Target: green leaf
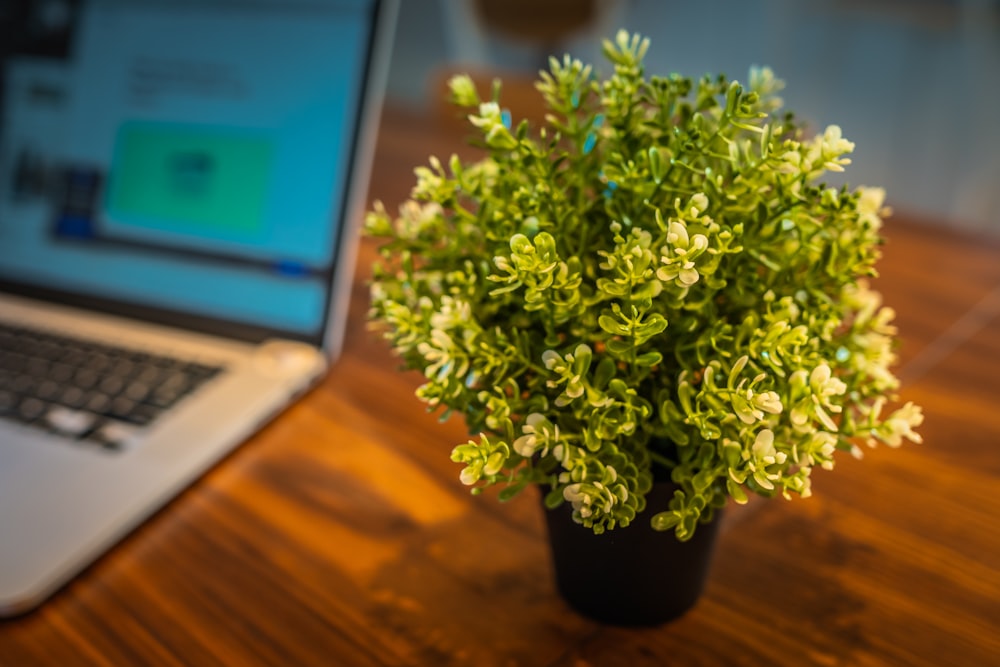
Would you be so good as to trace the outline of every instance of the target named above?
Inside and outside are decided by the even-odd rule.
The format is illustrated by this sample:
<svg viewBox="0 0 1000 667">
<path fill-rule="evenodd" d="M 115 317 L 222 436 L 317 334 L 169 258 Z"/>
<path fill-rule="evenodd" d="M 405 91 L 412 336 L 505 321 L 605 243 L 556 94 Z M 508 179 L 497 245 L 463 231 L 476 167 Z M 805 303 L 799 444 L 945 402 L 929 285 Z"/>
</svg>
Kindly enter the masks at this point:
<svg viewBox="0 0 1000 667">
<path fill-rule="evenodd" d="M 641 343 L 664 331 L 668 327 L 668 323 L 665 317 L 658 313 L 651 313 L 644 321 L 635 328 L 634 335 Z"/>
<path fill-rule="evenodd" d="M 727 479 L 727 491 L 737 504 L 745 504 L 748 502 L 748 498 L 741 485 L 736 484 L 732 479 Z"/>
<path fill-rule="evenodd" d="M 695 391 L 689 382 L 685 381 L 679 384 L 678 389 L 678 397 L 682 408 L 685 414 L 689 417 L 695 415 L 694 404 Z"/>
<path fill-rule="evenodd" d="M 692 483 L 694 490 L 700 493 L 703 492 L 709 488 L 715 478 L 713 471 L 707 470 L 703 470 L 694 476 Z"/>
<path fill-rule="evenodd" d="M 651 351 L 637 356 L 635 361 L 636 365 L 643 367 L 652 367 L 661 363 L 663 358 L 662 354 L 657 351 Z"/>
<path fill-rule="evenodd" d="M 610 339 L 605 343 L 608 351 L 619 358 L 623 358 L 633 350 L 632 341 L 615 339 Z"/>
<path fill-rule="evenodd" d="M 609 381 L 614 375 L 616 371 L 616 366 L 613 360 L 606 356 L 601 358 L 594 373 L 591 385 L 597 389 L 604 389 Z"/>
<path fill-rule="evenodd" d="M 665 173 L 664 162 L 660 151 L 657 147 L 653 146 L 648 149 L 648 155 L 650 168 L 650 172 L 654 181 L 658 186 L 662 181 Z"/>
<path fill-rule="evenodd" d="M 498 494 L 498 500 L 501 502 L 506 502 L 514 498 L 524 491 L 526 485 L 523 483 L 519 483 L 502 489 Z"/>
<path fill-rule="evenodd" d="M 550 490 L 546 495 L 544 499 L 544 506 L 549 509 L 554 509 L 562 505 L 565 501 L 561 488 L 555 487 Z"/>
<path fill-rule="evenodd" d="M 661 531 L 665 531 L 673 528 L 680 524 L 682 517 L 678 513 L 665 511 L 652 516 L 651 525 L 654 530 Z"/>
<path fill-rule="evenodd" d="M 578 375 L 584 375 L 588 372 L 592 358 L 592 351 L 588 345 L 580 344 L 575 348 L 573 366 L 574 372 Z"/>
<path fill-rule="evenodd" d="M 726 92 L 726 100 L 725 113 L 731 117 L 736 115 L 739 99 L 742 93 L 742 86 L 736 81 L 732 81 L 729 86 Z"/>
<path fill-rule="evenodd" d="M 613 335 L 625 336 L 629 334 L 629 329 L 625 326 L 617 319 L 607 315 L 601 315 L 598 319 L 598 323 L 602 330 Z"/>
</svg>

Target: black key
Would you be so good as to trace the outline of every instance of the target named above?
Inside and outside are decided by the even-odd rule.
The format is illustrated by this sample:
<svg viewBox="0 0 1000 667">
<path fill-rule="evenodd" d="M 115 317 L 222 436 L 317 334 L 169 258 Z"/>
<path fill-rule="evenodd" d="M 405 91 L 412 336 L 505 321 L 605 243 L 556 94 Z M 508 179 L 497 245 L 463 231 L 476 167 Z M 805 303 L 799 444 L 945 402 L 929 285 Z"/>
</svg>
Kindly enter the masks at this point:
<svg viewBox="0 0 1000 667">
<path fill-rule="evenodd" d="M 0 415 L 5 415 L 13 413 L 16 407 L 18 402 L 16 394 L 8 390 L 0 389 Z"/>
<path fill-rule="evenodd" d="M 93 394 L 89 397 L 85 406 L 86 409 L 94 413 L 103 414 L 110 408 L 112 400 L 110 397 L 102 393 L 98 392 Z"/>
<path fill-rule="evenodd" d="M 73 385 L 70 385 L 63 388 L 62 392 L 56 400 L 63 405 L 72 408 L 83 408 L 89 398 L 88 394 L 78 387 Z"/>
<path fill-rule="evenodd" d="M 147 363 L 152 356 L 149 353 L 135 350 L 130 350 L 125 353 L 126 358 L 130 359 L 134 363 L 138 365 L 143 365 Z"/>
<path fill-rule="evenodd" d="M 12 352 L 13 358 L 7 367 L 18 372 L 32 374 L 38 369 L 34 362 L 36 362 L 35 358 L 21 351 Z"/>
<path fill-rule="evenodd" d="M 137 381 L 133 381 L 125 388 L 124 393 L 125 396 L 134 401 L 140 402 L 146 399 L 151 391 L 151 387 L 143 382 Z"/>
<path fill-rule="evenodd" d="M 149 365 L 144 367 L 133 375 L 133 380 L 150 386 L 159 384 L 163 373 L 164 372 L 155 366 Z"/>
<path fill-rule="evenodd" d="M 9 349 L 13 351 L 27 356 L 27 352 L 30 348 L 31 344 L 30 341 L 23 337 L 16 337 Z"/>
<path fill-rule="evenodd" d="M 20 401 L 14 413 L 19 420 L 26 422 L 32 422 L 44 415 L 48 408 L 46 403 L 34 397 L 26 397 Z"/>
<path fill-rule="evenodd" d="M 122 378 L 111 375 L 103 378 L 97 388 L 102 392 L 110 396 L 114 396 L 120 393 L 125 388 L 125 383 Z"/>
<path fill-rule="evenodd" d="M 61 392 L 61 388 L 59 384 L 50 380 L 45 380 L 40 383 L 37 386 L 34 393 L 36 397 L 46 401 L 53 401 Z"/>
<path fill-rule="evenodd" d="M 48 372 L 50 364 L 48 361 L 35 357 L 29 357 L 24 366 L 24 372 L 37 378 L 44 377 Z"/>
<path fill-rule="evenodd" d="M 130 415 L 137 405 L 135 401 L 123 396 L 118 396 L 112 400 L 110 406 L 105 414 L 125 421 L 130 421 Z"/>
<path fill-rule="evenodd" d="M 0 369 L 12 370 L 20 370 L 14 366 L 21 356 L 16 353 L 6 349 L 0 348 Z"/>
<path fill-rule="evenodd" d="M 73 367 L 65 363 L 55 362 L 50 367 L 48 374 L 48 379 L 58 383 L 65 383 L 71 380 L 74 374 L 74 370 Z"/>
<path fill-rule="evenodd" d="M 72 367 L 77 367 L 82 366 L 89 356 L 84 350 L 74 346 L 65 348 L 63 355 L 58 360 Z"/>
<path fill-rule="evenodd" d="M 151 423 L 161 412 L 161 410 L 151 405 L 142 403 L 135 406 L 129 416 L 129 421 L 135 424 L 144 425 Z"/>
<path fill-rule="evenodd" d="M 83 367 L 95 371 L 103 371 L 111 365 L 111 360 L 107 355 L 100 353 L 96 353 L 89 356 L 82 364 Z"/>
<path fill-rule="evenodd" d="M 32 395 L 38 383 L 37 379 L 28 375 L 20 375 L 16 375 L 10 383 L 9 389 L 15 393 L 25 395 Z"/>
<path fill-rule="evenodd" d="M 83 368 L 76 373 L 73 379 L 74 384 L 81 389 L 88 390 L 92 388 L 97 384 L 99 377 L 95 371 L 87 368 Z"/>
<path fill-rule="evenodd" d="M 3 366 L 4 368 L 13 372 L 20 372 L 24 370 L 27 361 L 27 357 L 14 351 L 10 351 L 5 354 L 3 361 Z"/>
<path fill-rule="evenodd" d="M 183 392 L 166 387 L 161 386 L 153 391 L 149 398 L 145 399 L 147 403 L 161 409 L 165 409 L 170 407 L 180 399 L 184 395 Z"/>
<path fill-rule="evenodd" d="M 60 356 L 60 348 L 58 344 L 48 340 L 44 340 L 37 343 L 33 351 L 33 355 L 36 357 L 52 361 L 57 360 Z"/>
<path fill-rule="evenodd" d="M 115 361 L 113 365 L 108 371 L 109 374 L 124 378 L 129 376 L 136 370 L 136 366 L 133 362 L 126 358 L 120 358 Z"/>
</svg>

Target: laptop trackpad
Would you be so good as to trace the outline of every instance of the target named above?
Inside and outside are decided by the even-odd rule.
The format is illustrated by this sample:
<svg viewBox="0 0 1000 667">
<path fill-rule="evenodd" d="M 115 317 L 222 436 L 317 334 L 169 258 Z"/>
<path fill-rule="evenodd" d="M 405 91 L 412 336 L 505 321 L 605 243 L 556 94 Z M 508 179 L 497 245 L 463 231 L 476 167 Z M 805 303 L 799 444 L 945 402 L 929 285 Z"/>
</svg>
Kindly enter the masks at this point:
<svg viewBox="0 0 1000 667">
<path fill-rule="evenodd" d="M 269 377 L 281 378 L 298 376 L 312 372 L 319 372 L 323 366 L 323 357 L 321 352 L 315 348 L 303 343 L 281 340 L 267 341 L 255 351 L 253 357 L 253 365 L 257 371 Z"/>
</svg>

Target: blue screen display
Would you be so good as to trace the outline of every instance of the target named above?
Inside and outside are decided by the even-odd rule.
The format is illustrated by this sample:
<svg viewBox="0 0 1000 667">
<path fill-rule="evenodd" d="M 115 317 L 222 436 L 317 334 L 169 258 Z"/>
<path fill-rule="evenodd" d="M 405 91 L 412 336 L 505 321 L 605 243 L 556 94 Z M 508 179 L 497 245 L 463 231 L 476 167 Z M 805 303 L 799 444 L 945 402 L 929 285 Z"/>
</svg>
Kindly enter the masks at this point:
<svg viewBox="0 0 1000 667">
<path fill-rule="evenodd" d="M 94 0 L 83 5 L 73 29 L 73 47 L 66 58 L 15 56 L 4 65 L 3 129 L 0 135 L 0 279 L 239 323 L 306 334 L 319 331 L 325 313 L 370 38 L 372 1 L 177 2 L 169 0 Z"/>
</svg>

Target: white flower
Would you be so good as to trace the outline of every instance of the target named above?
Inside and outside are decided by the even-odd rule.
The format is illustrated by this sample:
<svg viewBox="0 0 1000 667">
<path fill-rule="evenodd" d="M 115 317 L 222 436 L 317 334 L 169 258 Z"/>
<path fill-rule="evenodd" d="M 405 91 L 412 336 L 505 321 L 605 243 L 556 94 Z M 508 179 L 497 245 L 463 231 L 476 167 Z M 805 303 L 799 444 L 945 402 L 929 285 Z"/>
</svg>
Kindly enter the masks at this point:
<svg viewBox="0 0 1000 667">
<path fill-rule="evenodd" d="M 452 297 L 447 295 L 441 296 L 441 302 L 439 310 L 430 316 L 430 323 L 433 328 L 442 330 L 461 329 L 467 326 L 471 317 L 471 307 L 469 303 Z"/>
<path fill-rule="evenodd" d="M 821 147 L 824 160 L 824 167 L 831 171 L 839 172 L 843 171 L 843 166 L 851 163 L 850 159 L 839 157 L 845 154 L 853 152 L 855 144 L 842 137 L 842 131 L 840 127 L 836 125 L 830 125 L 826 129 L 821 139 Z"/>
<path fill-rule="evenodd" d="M 479 102 L 478 94 L 470 76 L 466 74 L 459 74 L 452 77 L 448 83 L 452 98 L 457 104 L 467 107 L 476 106 Z"/>
<path fill-rule="evenodd" d="M 752 449 L 755 458 L 759 461 L 768 465 L 776 463 L 783 463 L 786 459 L 786 454 L 777 451 L 774 445 L 774 432 L 770 429 L 764 429 L 757 434 Z"/>
<path fill-rule="evenodd" d="M 846 284 L 841 292 L 841 297 L 845 306 L 856 311 L 855 320 L 858 324 L 866 323 L 878 310 L 882 303 L 882 297 L 879 292 L 870 288 L 868 281 L 862 280 L 854 284 Z"/>
<path fill-rule="evenodd" d="M 465 466 L 460 473 L 460 480 L 462 484 L 469 486 L 474 485 L 479 480 L 481 469 L 479 470 L 473 466 Z"/>
<path fill-rule="evenodd" d="M 893 308 L 886 306 L 879 309 L 875 316 L 871 321 L 871 327 L 874 332 L 888 336 L 895 336 L 898 330 L 896 326 L 890 323 L 895 319 L 896 313 Z"/>
<path fill-rule="evenodd" d="M 789 381 L 793 389 L 795 403 L 790 412 L 791 423 L 801 432 L 810 431 L 808 424 L 812 418 L 817 419 L 829 431 L 838 432 L 838 427 L 827 412 L 839 413 L 843 410 L 840 405 L 832 402 L 831 398 L 845 394 L 847 388 L 846 384 L 838 378 L 832 376 L 832 372 L 828 364 L 822 363 L 807 375 L 805 370 L 797 370 L 790 376 Z"/>
<path fill-rule="evenodd" d="M 501 121 L 501 110 L 498 103 L 491 101 L 487 102 L 481 103 L 479 107 L 479 119 L 473 120 L 473 123 L 480 126 L 484 124 L 482 120 L 493 121 Z"/>
<path fill-rule="evenodd" d="M 435 202 L 428 202 L 423 204 L 410 200 L 400 206 L 399 234 L 408 238 L 416 239 L 424 232 L 433 231 L 435 224 L 443 218 L 443 208 Z M 422 179 L 432 187 L 437 187 L 436 182 L 440 182 L 440 177 L 433 173 Z"/>
<path fill-rule="evenodd" d="M 542 453 L 543 457 L 548 453 L 549 447 L 559 439 L 559 431 L 558 426 L 554 425 L 543 415 L 539 413 L 530 413 L 521 428 L 524 435 L 517 438 L 513 443 L 514 450 L 523 457 L 531 457 L 537 450 L 543 449 Z"/>
<path fill-rule="evenodd" d="M 842 156 L 854 150 L 854 143 L 843 138 L 841 128 L 835 124 L 827 127 L 823 134 L 815 137 L 806 146 L 806 156 L 801 169 L 813 176 L 817 176 L 824 170 L 843 172 L 843 166 L 850 164 L 851 160 Z"/>
<path fill-rule="evenodd" d="M 532 456 L 536 450 L 538 445 L 536 436 L 532 434 L 530 435 L 524 435 L 516 439 L 513 443 L 513 447 L 516 453 L 527 458 Z"/>
<path fill-rule="evenodd" d="M 753 399 L 754 406 L 765 412 L 772 414 L 780 414 L 783 407 L 779 395 L 773 391 L 768 391 L 756 395 Z"/>
<path fill-rule="evenodd" d="M 745 424 L 751 424 L 764 419 L 764 413 L 780 414 L 783 408 L 780 398 L 776 392 L 770 391 L 755 393 L 751 388 L 743 389 L 746 380 L 743 380 L 731 396 L 733 407 L 736 414 Z"/>
<path fill-rule="evenodd" d="M 781 161 L 777 171 L 786 174 L 796 174 L 800 172 L 802 164 L 802 155 L 799 151 L 801 146 L 796 142 L 787 142 L 785 146 L 786 150 L 781 155 Z"/>
<path fill-rule="evenodd" d="M 837 438 L 835 434 L 824 431 L 817 431 L 812 434 L 807 442 L 803 444 L 801 454 L 797 445 L 793 450 L 793 460 L 805 466 L 812 466 L 818 464 L 824 469 L 832 470 L 834 466 L 833 457 L 836 448 Z"/>
<path fill-rule="evenodd" d="M 842 129 L 837 125 L 831 125 L 826 128 L 823 137 L 823 147 L 825 152 L 835 154 L 842 154 L 854 151 L 855 144 L 842 137 Z"/>
<path fill-rule="evenodd" d="M 582 376 L 578 371 L 581 367 L 578 361 L 585 358 L 589 360 L 592 354 L 591 348 L 585 344 L 579 344 L 572 353 L 568 353 L 563 357 L 553 350 L 545 350 L 542 354 L 542 360 L 546 368 L 550 370 L 559 377 L 547 381 L 547 387 L 554 388 L 565 382 L 564 392 L 556 400 L 556 404 L 560 406 L 567 405 L 575 399 L 583 395 L 585 391 L 585 386 Z M 588 361 L 583 364 L 583 371 L 587 367 Z"/>
<path fill-rule="evenodd" d="M 770 429 L 764 429 L 757 433 L 750 455 L 744 453 L 744 458 L 748 458 L 748 468 L 752 471 L 754 480 L 763 488 L 770 490 L 774 489 L 773 481 L 781 478 L 779 473 L 768 473 L 767 467 L 775 464 L 779 465 L 784 464 L 788 456 L 783 452 L 778 451 L 774 445 L 774 432 Z"/>
<path fill-rule="evenodd" d="M 868 224 L 874 230 L 879 230 L 882 226 L 882 218 L 891 215 L 891 209 L 884 206 L 884 202 L 886 194 L 885 189 L 878 187 L 872 187 L 858 186 L 857 191 L 860 195 L 857 204 L 857 209 L 860 221 Z"/>
<path fill-rule="evenodd" d="M 675 220 L 670 222 L 667 237 L 668 245 L 661 249 L 661 262 L 667 266 L 660 267 L 657 273 L 657 277 L 664 282 L 674 281 L 679 287 L 689 287 L 699 281 L 699 275 L 693 260 L 708 248 L 708 239 L 703 234 L 697 233 L 690 237 L 686 227 L 682 222 Z"/>
<path fill-rule="evenodd" d="M 819 397 L 822 400 L 832 396 L 842 395 L 846 390 L 846 384 L 838 378 L 832 376 L 832 372 L 830 368 L 826 363 L 822 363 L 814 369 L 810 375 L 809 383 L 814 395 Z"/>
<path fill-rule="evenodd" d="M 924 416 L 920 407 L 908 402 L 901 408 L 895 411 L 877 430 L 878 437 L 891 447 L 897 447 L 901 445 L 904 438 L 916 443 L 922 442 L 922 437 L 913 430 L 923 422 Z"/>
<path fill-rule="evenodd" d="M 882 211 L 886 193 L 885 189 L 880 187 L 874 187 L 860 186 L 856 189 L 860 196 L 857 205 L 857 210 L 862 213 L 873 213 L 877 214 Z"/>
<path fill-rule="evenodd" d="M 846 384 L 838 378 L 832 376 L 832 372 L 828 364 L 824 363 L 812 370 L 809 383 L 813 392 L 812 399 L 814 403 L 814 413 L 824 426 L 831 431 L 836 431 L 837 427 L 827 413 L 826 409 L 838 414 L 842 410 L 841 406 L 831 403 L 830 397 L 842 395 L 846 390 Z"/>
<path fill-rule="evenodd" d="M 414 198 L 429 199 L 433 197 L 433 193 L 438 191 L 445 185 L 443 176 L 430 168 L 425 166 L 418 166 L 413 170 L 418 180 L 411 193 Z M 416 225 L 407 221 L 407 216 L 412 214 L 412 212 L 420 208 L 419 204 L 413 206 L 408 203 L 400 208 L 402 226 L 399 230 L 399 234 L 404 238 L 413 238 L 405 235 L 411 233 Z"/>
<path fill-rule="evenodd" d="M 690 215 L 695 218 L 699 217 L 702 213 L 708 209 L 709 203 L 707 196 L 702 192 L 698 192 L 690 198 Z"/>
<path fill-rule="evenodd" d="M 690 245 L 689 236 L 685 225 L 678 221 L 670 221 L 667 240 L 671 245 L 685 249 Z"/>
<path fill-rule="evenodd" d="M 442 380 L 450 374 L 456 377 L 464 377 L 468 371 L 469 362 L 467 357 L 456 345 L 453 339 L 446 333 L 440 329 L 432 329 L 429 341 L 422 341 L 417 346 L 417 350 L 428 363 L 424 370 L 425 376 L 432 379 Z"/>
<path fill-rule="evenodd" d="M 495 148 L 508 149 L 517 146 L 517 140 L 511 135 L 503 117 L 503 113 L 497 103 L 492 101 L 480 103 L 478 115 L 472 113 L 467 117 L 473 125 L 486 131 L 485 139 L 488 145 Z"/>
<path fill-rule="evenodd" d="M 593 501 L 592 497 L 581 489 L 584 486 L 580 483 L 575 483 L 566 486 L 563 491 L 563 495 L 564 499 L 572 504 L 574 511 L 579 512 L 580 516 L 584 518 L 590 517 L 593 512 L 590 506 Z"/>
<path fill-rule="evenodd" d="M 557 351 L 549 349 L 543 352 L 541 357 L 544 365 L 547 369 L 559 372 L 565 368 L 562 358 Z"/>
<path fill-rule="evenodd" d="M 897 358 L 892 346 L 893 340 L 891 335 L 871 331 L 866 333 L 853 336 L 853 342 L 858 348 L 851 358 L 851 364 L 854 368 L 870 377 L 874 383 L 874 387 L 881 391 L 891 390 L 898 387 L 899 382 L 890 369 Z"/>
</svg>

